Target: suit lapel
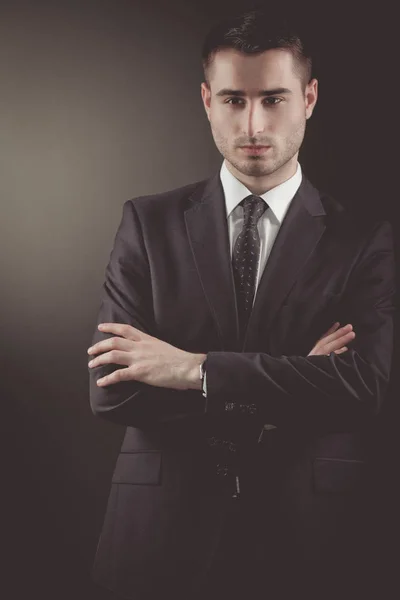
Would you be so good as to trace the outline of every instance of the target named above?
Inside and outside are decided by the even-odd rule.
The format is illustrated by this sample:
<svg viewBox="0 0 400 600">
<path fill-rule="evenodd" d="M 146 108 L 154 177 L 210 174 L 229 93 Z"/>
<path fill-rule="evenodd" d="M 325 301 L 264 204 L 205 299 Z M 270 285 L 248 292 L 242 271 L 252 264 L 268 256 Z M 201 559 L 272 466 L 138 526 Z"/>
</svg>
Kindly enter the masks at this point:
<svg viewBox="0 0 400 600">
<path fill-rule="evenodd" d="M 199 186 L 189 198 L 189 207 L 185 212 L 186 227 L 197 270 L 218 332 L 222 350 L 231 351 L 257 351 L 257 344 L 259 337 L 259 326 L 262 321 L 263 336 L 268 331 L 281 305 L 294 283 L 301 269 L 313 252 L 325 229 L 324 217 L 325 212 L 320 199 L 319 193 L 303 175 L 302 183 L 292 201 L 276 238 L 259 284 L 243 347 L 239 347 L 239 336 L 236 297 L 230 253 L 229 237 L 224 194 L 218 171 L 216 175 L 206 181 L 205 187 Z"/>
<path fill-rule="evenodd" d="M 217 328 L 222 350 L 231 351 L 238 350 L 238 323 L 235 290 L 231 263 L 228 227 L 224 194 L 218 171 L 215 176 L 206 181 L 205 188 L 199 186 L 189 198 L 190 206 L 185 212 L 185 218 L 188 236 L 202 286 Z"/>
<path fill-rule="evenodd" d="M 250 317 L 243 347 L 243 351 L 255 351 L 259 349 L 257 343 L 260 332 L 260 323 L 262 323 L 263 337 L 268 332 L 280 307 L 307 261 L 312 254 L 325 230 L 325 212 L 321 202 L 319 193 L 303 175 L 302 182 L 292 201 L 275 240 L 264 270 L 257 290 L 255 302 Z"/>
</svg>

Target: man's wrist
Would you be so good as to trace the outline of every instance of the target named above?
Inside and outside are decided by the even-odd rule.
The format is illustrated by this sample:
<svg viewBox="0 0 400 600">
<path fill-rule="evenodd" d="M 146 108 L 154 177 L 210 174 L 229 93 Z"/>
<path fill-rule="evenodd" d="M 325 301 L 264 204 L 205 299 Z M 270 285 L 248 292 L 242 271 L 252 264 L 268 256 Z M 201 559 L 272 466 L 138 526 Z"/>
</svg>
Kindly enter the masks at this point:
<svg viewBox="0 0 400 600">
<path fill-rule="evenodd" d="M 190 357 L 186 374 L 186 379 L 187 389 L 202 390 L 202 382 L 200 376 L 200 365 L 204 362 L 207 357 L 207 354 L 190 354 Z"/>
</svg>

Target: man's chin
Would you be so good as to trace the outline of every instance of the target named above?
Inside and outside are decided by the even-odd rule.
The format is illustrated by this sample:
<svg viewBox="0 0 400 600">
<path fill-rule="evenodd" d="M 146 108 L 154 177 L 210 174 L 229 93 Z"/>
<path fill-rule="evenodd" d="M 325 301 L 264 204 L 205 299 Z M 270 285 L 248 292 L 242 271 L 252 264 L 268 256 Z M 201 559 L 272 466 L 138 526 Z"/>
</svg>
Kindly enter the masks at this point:
<svg viewBox="0 0 400 600">
<path fill-rule="evenodd" d="M 269 175 L 275 171 L 274 165 L 267 163 L 271 161 L 261 160 L 245 160 L 240 162 L 231 163 L 236 170 L 244 175 L 249 176 L 265 176 Z"/>
</svg>

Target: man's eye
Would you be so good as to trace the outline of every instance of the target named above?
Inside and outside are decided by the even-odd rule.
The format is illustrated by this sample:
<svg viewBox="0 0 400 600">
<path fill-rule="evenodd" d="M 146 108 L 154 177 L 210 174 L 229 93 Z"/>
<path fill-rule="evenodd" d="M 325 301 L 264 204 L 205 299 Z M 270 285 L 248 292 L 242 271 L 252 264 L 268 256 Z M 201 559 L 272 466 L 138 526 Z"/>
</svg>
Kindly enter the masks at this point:
<svg viewBox="0 0 400 600">
<path fill-rule="evenodd" d="M 266 102 L 269 106 L 274 106 L 280 103 L 282 100 L 281 98 L 273 97 L 267 97 L 266 100 L 265 98 Z M 234 97 L 226 100 L 227 105 L 228 104 L 237 105 L 237 102 L 242 100 L 242 99 Z"/>
<path fill-rule="evenodd" d="M 267 103 L 273 106 L 274 105 L 279 104 L 282 100 L 280 98 L 274 97 L 269 97 L 267 98 L 266 99 Z"/>
<path fill-rule="evenodd" d="M 230 98 L 226 100 L 226 103 L 228 104 L 232 103 L 229 101 L 236 101 L 241 100 L 241 99 L 234 97 L 232 98 Z"/>
</svg>

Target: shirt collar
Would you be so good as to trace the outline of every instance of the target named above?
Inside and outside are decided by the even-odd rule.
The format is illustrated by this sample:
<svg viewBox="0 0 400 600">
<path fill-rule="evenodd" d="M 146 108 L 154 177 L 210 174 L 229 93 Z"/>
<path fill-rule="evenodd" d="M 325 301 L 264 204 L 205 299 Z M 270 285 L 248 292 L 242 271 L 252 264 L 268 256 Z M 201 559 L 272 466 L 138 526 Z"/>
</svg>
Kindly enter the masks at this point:
<svg viewBox="0 0 400 600">
<path fill-rule="evenodd" d="M 281 224 L 290 204 L 302 181 L 302 172 L 300 164 L 297 162 L 297 169 L 295 174 L 289 179 L 259 196 L 264 199 L 273 213 L 278 222 Z M 220 173 L 220 177 L 224 192 L 227 218 L 230 214 L 245 197 L 251 194 L 247 187 L 235 177 L 231 173 L 228 169 L 224 160 L 221 167 Z"/>
</svg>

